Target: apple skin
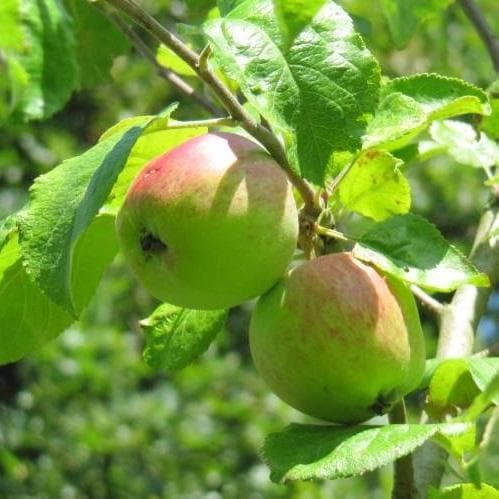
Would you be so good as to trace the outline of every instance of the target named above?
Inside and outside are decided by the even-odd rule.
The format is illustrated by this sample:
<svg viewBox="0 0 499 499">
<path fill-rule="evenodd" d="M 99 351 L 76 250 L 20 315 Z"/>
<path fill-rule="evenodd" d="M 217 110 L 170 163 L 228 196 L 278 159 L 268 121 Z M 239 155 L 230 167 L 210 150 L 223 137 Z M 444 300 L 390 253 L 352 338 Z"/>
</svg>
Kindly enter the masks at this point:
<svg viewBox="0 0 499 499">
<path fill-rule="evenodd" d="M 424 339 L 414 298 L 405 284 L 388 277 L 383 277 L 372 268 L 353 258 L 350 253 L 337 253 L 319 257 L 296 268 L 259 299 L 253 312 L 250 327 L 250 346 L 253 359 L 257 370 L 275 394 L 291 406 L 308 415 L 331 422 L 347 424 L 357 423 L 387 411 L 392 404 L 417 387 L 423 375 L 425 362 Z"/>
<path fill-rule="evenodd" d="M 219 309 L 234 306 L 265 292 L 283 275 L 293 256 L 298 236 L 298 215 L 290 184 L 282 168 L 256 143 L 238 135 L 226 133 L 209 133 L 189 140 L 146 165 L 132 184 L 117 217 L 117 233 L 121 248 L 133 271 L 147 290 L 158 299 L 183 307 L 195 309 Z"/>
</svg>

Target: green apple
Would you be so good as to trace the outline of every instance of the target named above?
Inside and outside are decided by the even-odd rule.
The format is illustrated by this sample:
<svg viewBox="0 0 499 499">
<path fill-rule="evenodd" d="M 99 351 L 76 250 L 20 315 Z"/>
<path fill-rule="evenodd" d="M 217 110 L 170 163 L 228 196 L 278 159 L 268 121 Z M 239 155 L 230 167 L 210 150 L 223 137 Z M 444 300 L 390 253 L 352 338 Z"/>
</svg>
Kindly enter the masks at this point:
<svg viewBox="0 0 499 499">
<path fill-rule="evenodd" d="M 219 309 L 233 306 L 264 293 L 283 275 L 292 258 L 296 246 L 298 231 L 298 216 L 290 185 L 284 172 L 265 150 L 252 141 L 238 135 L 225 133 L 209 133 L 190 140 L 152 161 L 141 171 L 129 190 L 117 218 L 117 231 L 121 249 L 136 275 L 148 291 L 158 299 L 179 306 L 196 309 Z"/>
<path fill-rule="evenodd" d="M 357 423 L 387 411 L 397 400 L 417 387 L 423 375 L 425 362 L 424 340 L 417 310 L 412 294 L 405 284 L 388 277 L 383 277 L 373 268 L 358 261 L 349 253 L 338 253 L 319 257 L 296 268 L 260 298 L 253 313 L 250 328 L 250 347 L 256 368 L 273 391 L 290 405 L 306 414 L 335 423 Z"/>
</svg>

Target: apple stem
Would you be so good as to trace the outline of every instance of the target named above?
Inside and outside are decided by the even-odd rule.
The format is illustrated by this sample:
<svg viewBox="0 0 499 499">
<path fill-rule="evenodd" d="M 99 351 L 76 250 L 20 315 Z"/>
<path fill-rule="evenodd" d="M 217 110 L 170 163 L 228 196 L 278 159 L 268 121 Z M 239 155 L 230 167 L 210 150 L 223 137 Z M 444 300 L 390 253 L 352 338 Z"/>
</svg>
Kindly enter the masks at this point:
<svg viewBox="0 0 499 499">
<path fill-rule="evenodd" d="M 104 0 L 120 12 L 124 13 L 153 36 L 157 40 L 167 46 L 189 65 L 197 74 L 202 81 L 208 85 L 233 119 L 240 123 L 243 128 L 263 145 L 285 171 L 290 181 L 298 191 L 304 202 L 304 209 L 311 216 L 318 217 L 321 211 L 316 201 L 314 189 L 291 167 L 282 144 L 272 131 L 254 119 L 246 110 L 231 91 L 215 74 L 209 67 L 208 60 L 211 49 L 204 49 L 201 57 L 172 33 L 163 26 L 153 17 L 131 0 Z"/>
<path fill-rule="evenodd" d="M 414 471 L 412 455 L 408 454 L 397 459 L 394 463 L 394 483 L 392 493 L 392 499 L 410 499 L 416 497 L 416 489 L 414 479 Z M 407 424 L 407 418 L 405 404 L 403 398 L 395 404 L 389 414 L 389 420 L 390 424 Z"/>
</svg>

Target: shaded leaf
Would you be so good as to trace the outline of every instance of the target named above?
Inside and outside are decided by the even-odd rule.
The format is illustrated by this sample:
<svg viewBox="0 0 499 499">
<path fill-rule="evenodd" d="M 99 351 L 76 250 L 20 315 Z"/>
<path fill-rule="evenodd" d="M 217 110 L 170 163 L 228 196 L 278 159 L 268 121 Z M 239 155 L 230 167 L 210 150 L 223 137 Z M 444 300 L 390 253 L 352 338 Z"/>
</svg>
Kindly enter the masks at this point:
<svg viewBox="0 0 499 499">
<path fill-rule="evenodd" d="M 311 21 L 315 15 L 325 2 L 327 0 L 273 0 L 277 17 L 279 21 L 288 47 L 294 39 Z"/>
<path fill-rule="evenodd" d="M 150 317 L 140 322 L 145 334 L 146 342 L 144 353 L 144 359 L 149 366 L 155 369 L 163 369 L 169 371 L 174 371 L 184 368 L 205 352 L 218 332 L 222 330 L 227 317 L 227 310 L 213 310 L 207 311 L 186 309 L 165 303 L 159 306 Z"/>
<path fill-rule="evenodd" d="M 423 218 L 412 214 L 395 216 L 374 226 L 360 238 L 359 242 L 353 249 L 354 256 L 362 260 L 372 263 L 383 271 L 403 280 L 434 291 L 450 291 L 464 284 L 472 284 L 478 286 L 489 286 L 489 280 L 487 276 L 479 272 L 469 260 L 445 240 L 436 227 Z"/>
<path fill-rule="evenodd" d="M 419 0 L 415 1 L 399 0 L 382 0 L 382 9 L 384 14 L 387 19 L 391 35 L 395 45 L 399 48 L 403 48 L 409 41 L 420 23 L 444 10 L 448 6 L 455 0 Z"/>
<path fill-rule="evenodd" d="M 248 0 L 217 0 L 217 5 L 221 15 L 224 16 L 226 15 L 238 5 L 247 1 Z"/>
<path fill-rule="evenodd" d="M 25 121 L 29 120 L 46 118 L 61 108 L 67 101 L 78 82 L 77 68 L 75 54 L 75 40 L 70 18 L 59 0 L 44 0 L 23 2 L 21 12 L 21 22 L 25 38 L 23 49 L 10 57 L 15 59 L 26 75 L 27 81 L 17 101 L 16 115 Z"/>
<path fill-rule="evenodd" d="M 490 358 L 472 358 L 468 359 L 469 369 L 475 383 L 481 391 L 485 391 L 487 388 L 499 374 L 499 358 L 495 357 Z M 492 399 L 495 404 L 499 404 L 499 397 L 493 395 Z"/>
<path fill-rule="evenodd" d="M 498 405 L 499 401 L 499 374 L 496 374 L 487 385 L 482 392 L 476 397 L 471 405 L 463 415 L 459 417 L 459 420 L 464 421 L 474 421 L 478 418 L 480 414 L 487 410 L 492 404 Z"/>
<path fill-rule="evenodd" d="M 106 16 L 87 0 L 65 0 L 73 19 L 73 24 L 76 41 L 76 58 L 78 66 L 79 86 L 90 88 L 110 79 L 110 71 L 114 60 L 118 55 L 126 53 L 130 47 L 128 40 Z"/>
<path fill-rule="evenodd" d="M 457 408 L 461 409 L 469 406 L 480 392 L 470 372 L 467 359 L 449 359 L 441 363 L 436 369 L 432 377 L 429 387 L 426 411 L 433 417 L 438 419 L 447 414 L 454 415 L 458 414 Z"/>
</svg>

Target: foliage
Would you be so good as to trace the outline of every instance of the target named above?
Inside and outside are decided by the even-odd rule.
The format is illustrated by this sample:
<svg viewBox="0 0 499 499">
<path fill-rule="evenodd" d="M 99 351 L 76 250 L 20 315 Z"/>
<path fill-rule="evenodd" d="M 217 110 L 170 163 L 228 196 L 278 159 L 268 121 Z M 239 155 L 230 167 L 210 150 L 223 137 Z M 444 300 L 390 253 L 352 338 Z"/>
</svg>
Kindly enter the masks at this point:
<svg viewBox="0 0 499 499">
<path fill-rule="evenodd" d="M 0 328 L 0 364 L 6 364 L 38 351 L 36 358 L 13 368 L 24 388 L 1 406 L 0 494 L 89 495 L 93 497 L 198 494 L 213 490 L 225 497 L 241 497 L 255 492 L 272 497 L 340 492 L 336 481 L 321 485 L 295 483 L 285 490 L 259 479 L 262 470 L 255 453 L 267 430 L 271 432 L 262 451 L 276 481 L 337 478 L 361 474 L 395 461 L 432 440 L 445 449 L 458 466 L 461 483 L 431 493 L 433 497 L 478 497 L 494 489 L 482 483 L 478 469 L 488 446 L 496 445 L 490 435 L 490 408 L 498 402 L 497 359 L 461 358 L 435 364 L 426 376 L 426 411 L 433 419 L 430 424 L 377 424 L 344 428 L 307 423 L 278 432 L 278 420 L 294 414 L 266 394 L 247 364 L 247 345 L 223 327 L 227 311 L 208 313 L 162 306 L 143 322 L 146 332 L 145 358 L 149 365 L 172 371 L 194 364 L 172 375 L 154 374 L 138 361 L 139 337 L 118 333 L 140 318 L 129 296 L 121 305 L 97 287 L 104 273 L 107 292 L 125 296 L 136 286 L 112 276 L 117 248 L 114 219 L 132 179 L 147 161 L 208 129 L 206 123 L 191 120 L 208 116 L 188 96 L 214 97 L 194 76 L 198 73 L 216 93 L 215 78 L 251 112 L 233 125 L 239 133 L 253 133 L 273 154 L 282 147 L 281 162 L 300 193 L 313 188 L 312 202 L 304 198 L 304 213 L 321 198 L 320 215 L 312 222 L 324 225 L 297 254 L 352 248 L 357 257 L 402 280 L 450 301 L 455 290 L 473 286 L 478 296 L 497 281 L 497 263 L 486 269 L 464 255 L 471 247 L 470 235 L 488 196 L 497 196 L 497 168 L 499 164 L 497 85 L 482 48 L 453 1 L 443 0 L 412 2 L 381 0 L 379 12 L 359 0 L 332 1 L 222 0 L 216 2 L 166 2 L 148 6 L 172 28 L 174 19 L 191 50 L 203 51 L 200 65 L 193 65 L 158 41 L 150 51 L 157 68 L 186 76 L 190 90 L 168 89 L 144 62 L 129 55 L 130 42 L 110 15 L 110 2 L 79 0 L 4 0 L 0 5 L 0 173 L 3 184 L 0 200 Z M 422 309 L 430 353 L 435 326 Z M 133 300 L 144 301 L 140 316 L 150 315 L 153 304 L 138 291 Z M 489 228 L 484 243 L 492 248 L 498 236 L 497 225 Z M 268 127 L 278 141 L 266 143 L 260 127 Z M 349 482 L 360 495 L 367 492 L 366 481 Z M 59 343 L 40 348 L 69 327 Z M 494 2 L 483 1 L 492 23 Z M 97 327 L 99 313 L 109 318 Z M 446 27 L 450 41 L 439 32 Z M 94 339 L 102 331 L 102 343 Z M 41 436 L 46 425 L 49 437 Z"/>
</svg>

